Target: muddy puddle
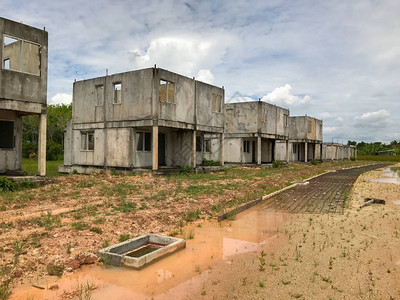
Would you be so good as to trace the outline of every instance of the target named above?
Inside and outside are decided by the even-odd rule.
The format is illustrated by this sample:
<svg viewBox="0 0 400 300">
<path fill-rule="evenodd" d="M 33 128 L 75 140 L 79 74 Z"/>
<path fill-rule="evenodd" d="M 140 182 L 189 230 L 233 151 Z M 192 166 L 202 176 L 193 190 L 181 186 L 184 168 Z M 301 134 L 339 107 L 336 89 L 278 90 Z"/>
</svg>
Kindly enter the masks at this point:
<svg viewBox="0 0 400 300">
<path fill-rule="evenodd" d="M 382 170 L 382 174 L 381 178 L 375 179 L 374 179 L 369 180 L 373 182 L 384 183 L 390 183 L 398 185 L 400 185 L 400 177 L 399 172 L 400 174 L 400 168 L 396 167 L 392 168 L 386 168 Z"/>
<path fill-rule="evenodd" d="M 183 238 L 187 239 L 186 248 L 153 263 L 140 270 L 136 270 L 122 267 L 88 266 L 70 275 L 57 280 L 46 282 L 31 282 L 46 288 L 42 290 L 30 287 L 14 291 L 12 299 L 71 299 L 79 284 L 91 283 L 96 287 L 92 294 L 91 299 L 163 299 L 180 298 L 184 296 L 186 291 L 201 285 L 209 270 L 218 263 L 230 263 L 234 256 L 238 254 L 259 250 L 260 245 L 274 242 L 278 227 L 284 222 L 291 220 L 292 215 L 257 206 L 238 215 L 235 220 L 227 220 L 220 223 L 216 221 L 210 221 L 184 228 Z M 53 285 L 59 286 L 57 290 L 48 290 Z"/>
</svg>

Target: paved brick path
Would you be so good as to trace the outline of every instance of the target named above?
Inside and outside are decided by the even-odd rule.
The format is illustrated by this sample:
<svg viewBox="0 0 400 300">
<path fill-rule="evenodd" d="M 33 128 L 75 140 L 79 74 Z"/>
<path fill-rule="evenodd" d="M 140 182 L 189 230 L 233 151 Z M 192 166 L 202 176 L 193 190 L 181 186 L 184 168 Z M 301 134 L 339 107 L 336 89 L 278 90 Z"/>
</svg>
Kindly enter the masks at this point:
<svg viewBox="0 0 400 300">
<path fill-rule="evenodd" d="M 310 180 L 308 185 L 301 185 L 281 193 L 265 201 L 261 205 L 266 208 L 273 208 L 277 210 L 295 213 L 343 213 L 350 191 L 354 183 L 360 174 L 368 171 L 387 166 L 387 164 L 376 164 L 363 167 L 337 171 L 325 174 Z"/>
</svg>

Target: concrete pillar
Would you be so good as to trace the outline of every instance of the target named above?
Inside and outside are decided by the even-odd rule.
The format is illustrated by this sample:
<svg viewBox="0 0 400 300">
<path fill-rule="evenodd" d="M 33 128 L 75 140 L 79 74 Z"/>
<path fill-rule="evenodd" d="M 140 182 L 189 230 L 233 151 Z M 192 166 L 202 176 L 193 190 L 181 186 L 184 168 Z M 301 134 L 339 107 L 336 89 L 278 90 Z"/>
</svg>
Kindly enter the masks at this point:
<svg viewBox="0 0 400 300">
<path fill-rule="evenodd" d="M 47 119 L 47 114 L 40 114 L 39 119 L 39 129 L 38 160 L 38 172 L 39 176 L 45 176 L 46 174 L 46 139 Z"/>
<path fill-rule="evenodd" d="M 309 143 L 305 142 L 305 162 L 309 161 L 308 160 L 308 144 Z"/>
<path fill-rule="evenodd" d="M 320 160 L 323 161 L 323 145 L 321 142 L 320 147 Z"/>
<path fill-rule="evenodd" d="M 197 132 L 195 129 L 193 132 L 193 153 L 192 151 L 193 155 L 193 167 L 196 168 L 196 136 Z"/>
<path fill-rule="evenodd" d="M 220 160 L 220 165 L 223 166 L 224 166 L 224 133 L 222 133 L 221 136 L 221 143 L 220 141 L 221 145 L 220 150 L 221 151 Z"/>
<path fill-rule="evenodd" d="M 262 146 L 261 148 L 262 144 L 261 138 L 262 137 L 258 136 L 257 141 L 257 164 L 260 165 L 262 164 Z"/>
<path fill-rule="evenodd" d="M 289 140 L 286 140 L 286 162 L 290 163 L 289 162 Z"/>
<path fill-rule="evenodd" d="M 357 158 L 357 148 L 354 148 L 354 156 L 356 160 Z"/>
<path fill-rule="evenodd" d="M 152 170 L 158 170 L 158 126 L 153 126 L 152 133 L 152 141 L 153 139 L 152 148 Z"/>
</svg>

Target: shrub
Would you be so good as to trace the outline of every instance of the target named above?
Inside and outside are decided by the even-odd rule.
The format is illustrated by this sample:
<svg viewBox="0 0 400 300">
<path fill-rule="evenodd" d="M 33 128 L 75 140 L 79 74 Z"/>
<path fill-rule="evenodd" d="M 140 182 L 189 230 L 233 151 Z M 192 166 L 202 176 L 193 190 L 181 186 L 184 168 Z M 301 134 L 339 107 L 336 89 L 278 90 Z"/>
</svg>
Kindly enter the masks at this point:
<svg viewBox="0 0 400 300">
<path fill-rule="evenodd" d="M 273 168 L 278 168 L 283 167 L 284 163 L 284 161 L 276 160 L 272 163 Z"/>
<path fill-rule="evenodd" d="M 221 164 L 217 161 L 204 159 L 203 162 L 203 166 L 218 166 Z"/>
<path fill-rule="evenodd" d="M 350 159 L 351 161 L 355 161 L 356 159 L 353 155 Z"/>
<path fill-rule="evenodd" d="M 46 156 L 47 160 L 51 161 L 58 160 L 62 160 L 63 158 L 63 149 L 61 145 L 51 140 L 47 142 Z"/>
<path fill-rule="evenodd" d="M 317 165 L 318 163 L 314 158 L 311 162 L 312 165 Z"/>
<path fill-rule="evenodd" d="M 0 192 L 2 192 L 15 191 L 16 187 L 14 183 L 5 177 L 0 177 Z"/>
<path fill-rule="evenodd" d="M 180 173 L 183 174 L 190 174 L 194 173 L 194 169 L 193 166 L 187 165 L 185 165 L 180 168 Z"/>
</svg>

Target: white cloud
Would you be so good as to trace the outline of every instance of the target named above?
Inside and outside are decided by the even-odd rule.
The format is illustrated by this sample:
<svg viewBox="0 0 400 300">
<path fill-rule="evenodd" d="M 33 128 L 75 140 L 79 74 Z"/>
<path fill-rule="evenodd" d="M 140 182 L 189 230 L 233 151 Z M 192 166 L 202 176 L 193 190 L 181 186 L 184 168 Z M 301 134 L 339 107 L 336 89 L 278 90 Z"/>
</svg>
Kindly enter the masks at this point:
<svg viewBox="0 0 400 300">
<path fill-rule="evenodd" d="M 308 94 L 303 97 L 297 96 L 292 93 L 292 88 L 289 84 L 285 84 L 284 86 L 276 88 L 270 93 L 269 93 L 261 99 L 262 101 L 269 102 L 277 104 L 284 104 L 290 106 L 295 106 L 307 103 L 311 100 L 311 98 Z"/>
<path fill-rule="evenodd" d="M 201 69 L 203 70 L 199 70 L 196 76 L 197 81 L 198 80 L 209 84 L 213 84 L 214 78 L 214 77 L 210 70 Z"/>
<path fill-rule="evenodd" d="M 208 68 L 218 64 L 225 53 L 229 43 L 229 36 L 198 36 L 190 34 L 184 35 L 166 36 L 155 39 L 151 41 L 146 50 L 136 49 L 126 52 L 135 58 L 134 60 L 138 68 L 152 67 L 155 64 L 160 67 L 186 75 L 193 76 L 196 70 Z"/>
<path fill-rule="evenodd" d="M 244 97 L 240 96 L 242 97 L 237 97 L 231 98 L 226 101 L 226 103 L 236 103 L 251 102 L 256 100 L 250 97 L 242 96 Z"/>
<path fill-rule="evenodd" d="M 72 101 L 72 95 L 63 93 L 59 93 L 55 95 L 50 99 L 50 100 L 49 104 L 70 104 Z"/>
<path fill-rule="evenodd" d="M 338 127 L 325 127 L 324 125 L 323 130 L 323 134 L 329 134 L 336 133 L 340 130 L 339 129 Z"/>
<path fill-rule="evenodd" d="M 384 118 L 388 118 L 390 115 L 390 113 L 386 110 L 383 109 L 378 111 L 373 112 L 369 112 L 365 113 L 360 116 L 357 116 L 353 119 L 369 122 L 375 122 L 379 121 L 379 122 Z"/>
</svg>

